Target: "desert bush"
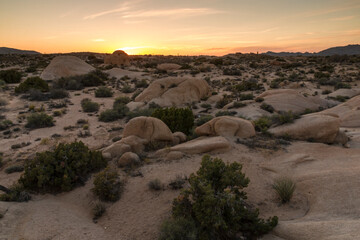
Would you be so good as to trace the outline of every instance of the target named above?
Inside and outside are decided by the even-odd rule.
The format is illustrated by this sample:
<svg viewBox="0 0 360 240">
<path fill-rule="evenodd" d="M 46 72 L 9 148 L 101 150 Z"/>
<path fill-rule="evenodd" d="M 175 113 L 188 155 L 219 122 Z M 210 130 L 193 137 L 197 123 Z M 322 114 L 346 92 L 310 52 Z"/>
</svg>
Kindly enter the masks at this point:
<svg viewBox="0 0 360 240">
<path fill-rule="evenodd" d="M 241 190 L 249 185 L 249 180 L 242 171 L 242 165 L 236 162 L 230 164 L 226 164 L 219 158 L 212 159 L 209 155 L 205 155 L 202 160 L 200 169 L 195 174 L 191 174 L 189 181 L 190 187 L 182 192 L 173 202 L 172 214 L 174 219 L 183 218 L 194 221 L 198 233 L 196 239 L 236 239 L 240 232 L 245 239 L 251 239 L 264 234 L 272 230 L 277 224 L 278 220 L 276 216 L 265 220 L 259 218 L 259 210 L 250 208 L 246 203 L 246 192 Z"/>
<path fill-rule="evenodd" d="M 246 106 L 246 104 L 241 102 L 235 102 L 234 101 L 233 106 L 229 107 L 232 108 L 241 108 Z"/>
<path fill-rule="evenodd" d="M 337 82 L 339 83 L 336 83 L 334 87 L 336 89 L 334 90 L 341 89 L 351 89 L 351 85 L 347 83 L 341 82 Z"/>
<path fill-rule="evenodd" d="M 8 120 L 0 120 L 0 131 L 1 131 L 5 130 L 9 128 L 13 125 L 12 121 Z"/>
<path fill-rule="evenodd" d="M 196 126 L 200 126 L 204 124 L 214 118 L 213 117 L 212 115 L 204 115 L 202 116 L 197 119 L 196 118 L 195 124 Z"/>
<path fill-rule="evenodd" d="M 201 107 L 207 109 L 211 109 L 211 104 L 205 103 L 204 103 L 200 105 Z"/>
<path fill-rule="evenodd" d="M 260 108 L 270 113 L 273 113 L 275 110 L 271 105 L 264 103 L 263 102 L 260 106 Z"/>
<path fill-rule="evenodd" d="M 161 120 L 169 127 L 172 132 L 176 132 L 178 131 L 182 132 L 186 134 L 189 134 L 191 130 L 194 125 L 194 116 L 191 109 L 187 108 L 178 108 L 173 107 L 169 108 L 158 108 L 153 112 L 152 116 Z"/>
<path fill-rule="evenodd" d="M 12 70 L 4 70 L 0 71 L 0 80 L 2 80 L 6 82 L 7 83 L 19 83 L 21 80 L 22 74 L 16 70 L 14 69 L 10 69 Z"/>
<path fill-rule="evenodd" d="M 52 99 L 61 99 L 69 97 L 69 93 L 64 89 L 51 89 L 50 92 L 49 97 Z"/>
<path fill-rule="evenodd" d="M 96 202 L 94 206 L 92 212 L 93 210 L 93 220 L 97 220 L 99 218 L 106 212 L 106 208 L 104 204 L 101 202 Z"/>
<path fill-rule="evenodd" d="M 235 67 L 230 67 L 226 68 L 223 68 L 223 75 L 237 76 L 241 76 L 242 74 L 240 69 Z"/>
<path fill-rule="evenodd" d="M 287 112 L 280 112 L 279 114 L 273 115 L 271 119 L 273 124 L 280 125 L 288 123 L 293 123 L 296 118 L 297 120 L 300 116 L 299 115 L 292 112 L 293 111 L 289 111 Z"/>
<path fill-rule="evenodd" d="M 84 88 L 85 87 L 93 87 L 103 85 L 106 83 L 104 82 L 108 80 L 108 74 L 105 73 L 100 70 L 94 70 L 87 74 L 62 78 L 59 79 L 53 83 L 53 88 L 60 88 L 68 90 L 80 90 Z"/>
<path fill-rule="evenodd" d="M 143 80 L 139 81 L 136 82 L 135 87 L 138 88 L 144 88 L 148 87 L 148 84 L 146 80 L 144 78 Z"/>
<path fill-rule="evenodd" d="M 30 200 L 31 198 L 30 194 L 26 191 L 25 190 L 22 184 L 16 183 L 15 182 L 8 190 L 7 188 L 7 192 L 3 194 L 0 194 L 0 201 L 13 202 L 26 202 Z"/>
<path fill-rule="evenodd" d="M 174 178 L 176 179 L 171 180 L 170 184 L 169 182 L 169 187 L 174 190 L 182 189 L 184 184 L 186 183 L 186 177 L 184 176 L 178 175 Z"/>
<path fill-rule="evenodd" d="M 94 112 L 98 111 L 100 106 L 99 105 L 98 103 L 94 102 L 90 99 L 88 98 L 84 98 L 86 99 L 82 99 L 81 104 L 82 108 L 84 112 Z"/>
<path fill-rule="evenodd" d="M 229 97 L 225 95 L 222 99 L 217 102 L 216 103 L 215 107 L 219 109 L 223 108 L 223 107 L 231 102 L 231 99 Z"/>
<path fill-rule="evenodd" d="M 95 97 L 101 98 L 112 97 L 113 95 L 113 93 L 111 89 L 103 86 L 99 87 L 95 92 Z"/>
<path fill-rule="evenodd" d="M 149 109 L 137 109 L 133 111 L 128 112 L 127 115 L 127 120 L 129 120 L 136 117 L 143 116 L 147 116 L 147 117 L 152 115 L 155 109 L 147 108 Z"/>
<path fill-rule="evenodd" d="M 100 113 L 99 120 L 99 121 L 106 122 L 111 122 L 117 120 L 121 118 L 120 114 L 116 110 L 112 109 L 108 109 Z"/>
<path fill-rule="evenodd" d="M 276 179 L 273 184 L 272 186 L 278 195 L 282 203 L 286 203 L 290 201 L 292 197 L 296 187 L 296 185 L 291 178 L 285 177 L 281 177 L 277 179 Z"/>
<path fill-rule="evenodd" d="M 161 190 L 163 189 L 163 185 L 159 179 L 154 179 L 148 182 L 148 186 L 150 190 L 154 190 L 156 191 Z"/>
<path fill-rule="evenodd" d="M 20 85 L 15 88 L 15 93 L 23 93 L 27 92 L 31 89 L 37 89 L 43 92 L 47 92 L 49 91 L 49 87 L 46 81 L 43 80 L 39 77 L 29 77 L 23 82 L 19 84 Z"/>
<path fill-rule="evenodd" d="M 96 175 L 93 184 L 94 182 L 94 187 L 92 190 L 93 192 L 100 200 L 113 202 L 117 201 L 120 197 L 122 190 L 123 186 L 123 182 L 121 181 L 119 176 L 117 172 L 113 170 L 108 167 L 103 170 Z"/>
<path fill-rule="evenodd" d="M 43 92 L 38 89 L 31 89 L 28 92 L 28 94 L 27 98 L 31 101 L 47 101 L 49 99 L 47 94 Z"/>
<path fill-rule="evenodd" d="M 226 111 L 220 111 L 215 114 L 216 117 L 223 116 L 232 116 L 236 115 L 237 112 L 235 111 L 230 111 L 224 110 Z"/>
<path fill-rule="evenodd" d="M 114 102 L 113 106 L 114 106 L 118 104 L 127 104 L 132 100 L 128 97 L 117 97 Z"/>
<path fill-rule="evenodd" d="M 54 126 L 53 119 L 53 117 L 48 115 L 45 113 L 33 113 L 27 117 L 27 124 L 24 126 L 27 128 L 34 129 L 38 128 L 42 128 Z"/>
<path fill-rule="evenodd" d="M 235 90 L 240 91 L 252 91 L 259 90 L 263 88 L 263 86 L 262 84 L 258 84 L 256 79 L 252 79 L 250 80 L 244 81 L 239 84 L 238 84 L 234 86 Z"/>
<path fill-rule="evenodd" d="M 90 173 L 98 170 L 106 166 L 107 162 L 102 156 L 101 152 L 95 151 L 91 151 L 84 143 L 75 141 L 76 142 L 65 144 L 66 143 L 61 143 L 56 147 L 54 151 L 48 151 L 37 153 L 34 159 L 26 161 L 24 169 L 26 170 L 19 180 L 19 182 L 27 189 L 42 192 L 53 192 L 70 191 L 77 185 L 85 182 Z"/>
<path fill-rule="evenodd" d="M 160 229 L 159 240 L 197 240 L 197 231 L 195 223 L 192 219 L 188 219 L 179 217 L 180 218 L 173 219 L 175 218 L 172 218 L 163 222 Z"/>
<path fill-rule="evenodd" d="M 14 165 L 16 166 L 11 166 L 5 169 L 5 171 L 8 175 L 9 174 L 16 172 L 21 172 L 25 169 L 24 168 L 23 166 L 18 166 Z"/>
<path fill-rule="evenodd" d="M 131 93 L 135 91 L 135 89 L 133 89 L 128 85 L 124 85 L 124 86 L 121 91 L 123 93 Z"/>
<path fill-rule="evenodd" d="M 253 100 L 254 99 L 254 95 L 250 93 L 251 94 L 241 94 L 240 93 L 239 98 L 241 101 L 248 100 Z"/>
</svg>

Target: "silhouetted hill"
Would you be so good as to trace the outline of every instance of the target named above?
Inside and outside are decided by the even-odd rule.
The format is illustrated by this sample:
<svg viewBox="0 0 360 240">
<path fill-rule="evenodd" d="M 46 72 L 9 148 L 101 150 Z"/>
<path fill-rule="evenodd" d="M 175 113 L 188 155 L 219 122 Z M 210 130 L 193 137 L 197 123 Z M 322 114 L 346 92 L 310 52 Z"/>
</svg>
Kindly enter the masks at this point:
<svg viewBox="0 0 360 240">
<path fill-rule="evenodd" d="M 40 54 L 39 52 L 28 50 L 23 50 L 11 48 L 4 47 L 0 47 L 0 54 Z"/>
<path fill-rule="evenodd" d="M 328 48 L 317 53 L 313 53 L 305 52 L 306 53 L 298 52 L 275 52 L 269 51 L 263 54 L 267 55 L 276 56 L 322 56 L 341 55 L 356 55 L 360 54 L 360 45 L 358 44 L 354 44 L 356 45 L 351 45 Z"/>
<path fill-rule="evenodd" d="M 335 47 L 324 50 L 317 53 L 316 55 L 322 56 L 339 55 L 356 55 L 360 54 L 360 45 L 358 44 L 354 45 L 350 45 L 338 47 Z"/>
</svg>

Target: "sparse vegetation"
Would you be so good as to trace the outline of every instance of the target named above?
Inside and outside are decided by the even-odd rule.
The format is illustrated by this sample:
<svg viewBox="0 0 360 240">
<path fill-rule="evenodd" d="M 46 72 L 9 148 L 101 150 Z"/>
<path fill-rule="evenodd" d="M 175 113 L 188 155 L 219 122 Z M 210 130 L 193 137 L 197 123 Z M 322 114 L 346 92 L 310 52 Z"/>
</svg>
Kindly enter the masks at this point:
<svg viewBox="0 0 360 240">
<path fill-rule="evenodd" d="M 178 108 L 172 107 L 170 108 L 157 108 L 153 113 L 151 116 L 157 118 L 161 120 L 169 127 L 172 132 L 176 132 L 178 131 L 182 132 L 186 134 L 189 134 L 191 130 L 194 125 L 194 116 L 191 109 L 187 108 Z"/>
<path fill-rule="evenodd" d="M 27 189 L 40 192 L 48 192 L 52 193 L 54 192 L 69 191 L 78 185 L 85 182 L 90 173 L 98 170 L 106 166 L 107 162 L 98 151 L 92 151 L 80 141 L 80 142 L 75 141 L 75 142 L 67 144 L 61 143 L 56 147 L 54 151 L 48 151 L 37 153 L 34 159 L 26 161 L 24 169 L 26 170 L 19 180 L 26 190 Z"/>
<path fill-rule="evenodd" d="M 34 129 L 38 128 L 42 128 L 54 126 L 53 117 L 46 114 L 47 113 L 40 112 L 42 113 L 33 113 L 27 117 L 27 124 L 24 126 L 27 128 Z"/>
<path fill-rule="evenodd" d="M 31 89 L 37 89 L 41 91 L 42 92 L 47 92 L 49 91 L 49 87 L 46 81 L 43 80 L 39 77 L 29 77 L 31 78 L 27 78 L 24 82 L 20 83 L 18 87 L 15 88 L 15 93 L 23 93 L 27 92 Z"/>
<path fill-rule="evenodd" d="M 92 190 L 93 192 L 100 200 L 113 202 L 117 201 L 120 197 L 122 190 L 123 186 L 123 182 L 121 181 L 119 176 L 117 172 L 113 170 L 108 167 L 103 170 L 96 175 L 94 181 L 94 187 Z"/>
<path fill-rule="evenodd" d="M 95 92 L 95 97 L 102 98 L 112 97 L 113 95 L 113 93 L 111 89 L 103 86 L 99 87 Z"/>
<path fill-rule="evenodd" d="M 197 239 L 235 239 L 235 236 L 241 236 L 248 239 L 257 237 L 270 231 L 277 225 L 278 219 L 274 217 L 264 220 L 258 217 L 259 211 L 255 209 L 251 209 L 245 202 L 246 198 L 246 194 L 242 189 L 248 186 L 249 180 L 242 172 L 242 166 L 238 163 L 225 164 L 221 159 L 217 158 L 213 159 L 209 156 L 205 155 L 202 160 L 200 169 L 195 174 L 191 174 L 189 181 L 190 187 L 182 192 L 173 202 L 173 219 L 183 218 L 194 222 L 197 232 Z"/>
<path fill-rule="evenodd" d="M 278 195 L 282 203 L 286 203 L 290 201 L 292 197 L 295 190 L 296 186 L 294 182 L 291 178 L 287 177 L 280 177 L 275 180 L 272 186 Z"/>
<path fill-rule="evenodd" d="M 98 103 L 94 102 L 90 99 L 88 98 L 86 98 L 81 101 L 81 105 L 84 112 L 96 112 L 98 111 L 100 107 Z"/>
<path fill-rule="evenodd" d="M 19 83 L 21 80 L 22 74 L 16 70 L 15 69 L 11 69 L 9 70 L 1 70 L 0 73 L 0 80 L 2 80 L 7 83 Z"/>
<path fill-rule="evenodd" d="M 158 191 L 163 189 L 163 185 L 159 179 L 154 179 L 150 181 L 149 180 L 148 186 L 150 190 L 153 190 Z"/>
</svg>

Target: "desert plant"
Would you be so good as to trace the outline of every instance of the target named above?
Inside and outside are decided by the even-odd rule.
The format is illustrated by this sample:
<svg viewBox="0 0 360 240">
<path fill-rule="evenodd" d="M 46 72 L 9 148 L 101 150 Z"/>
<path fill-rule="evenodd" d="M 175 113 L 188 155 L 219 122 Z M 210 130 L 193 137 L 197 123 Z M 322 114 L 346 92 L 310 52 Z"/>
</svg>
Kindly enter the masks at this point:
<svg viewBox="0 0 360 240">
<path fill-rule="evenodd" d="M 186 183 L 186 177 L 179 175 L 178 175 L 174 178 L 176 179 L 171 180 L 170 184 L 169 182 L 169 187 L 174 190 L 182 189 L 184 184 Z"/>
<path fill-rule="evenodd" d="M 147 81 L 144 79 L 140 81 L 138 81 L 136 82 L 135 87 L 138 88 L 146 88 L 148 85 Z"/>
<path fill-rule="evenodd" d="M 277 224 L 278 220 L 276 216 L 265 220 L 259 218 L 259 211 L 256 209 L 251 209 L 245 202 L 246 198 L 246 194 L 242 189 L 248 186 L 249 180 L 242 172 L 242 165 L 238 163 L 225 164 L 222 160 L 218 158 L 212 159 L 209 155 L 205 155 L 202 160 L 200 169 L 195 174 L 191 174 L 189 181 L 190 187 L 182 192 L 173 202 L 172 214 L 174 219 L 183 218 L 193 220 L 198 231 L 197 239 L 236 239 L 240 232 L 244 237 L 251 239 L 271 231 Z"/>
<path fill-rule="evenodd" d="M 0 201 L 13 202 L 26 202 L 30 200 L 31 198 L 30 194 L 26 191 L 25 190 L 22 184 L 16 183 L 9 188 L 6 188 L 1 185 L 0 186 L 0 190 L 4 191 L 5 193 L 0 195 Z"/>
<path fill-rule="evenodd" d="M 21 80 L 22 74 L 16 70 L 15 69 L 12 69 L 8 70 L 4 70 L 0 71 L 0 80 L 2 80 L 6 82 L 7 83 L 19 83 Z"/>
<path fill-rule="evenodd" d="M 279 114 L 273 115 L 271 119 L 272 119 L 273 124 L 281 125 L 283 124 L 290 123 L 294 122 L 294 120 L 299 118 L 299 115 L 292 112 L 293 111 L 290 111 L 286 112 L 280 112 Z"/>
<path fill-rule="evenodd" d="M 98 103 L 94 102 L 90 99 L 88 98 L 84 98 L 86 99 L 82 99 L 81 104 L 82 108 L 84 112 L 96 112 L 98 111 L 100 106 L 99 105 Z"/>
<path fill-rule="evenodd" d="M 106 212 L 106 208 L 104 204 L 101 202 L 96 202 L 94 206 L 92 212 L 93 210 L 93 220 L 97 220 L 99 218 Z"/>
<path fill-rule="evenodd" d="M 67 144 L 61 143 L 52 151 L 48 151 L 37 153 L 34 159 L 26 161 L 24 169 L 25 169 L 24 173 L 18 181 L 27 189 L 42 192 L 52 192 L 69 191 L 79 184 L 83 184 L 86 180 L 90 173 L 98 170 L 106 166 L 107 162 L 99 151 L 91 151 L 84 143 L 75 141 Z"/>
<path fill-rule="evenodd" d="M 51 89 L 50 92 L 49 97 L 52 99 L 61 99 L 69 97 L 69 93 L 64 89 Z"/>
<path fill-rule="evenodd" d="M 169 108 L 159 108 L 154 111 L 152 115 L 152 116 L 161 120 L 169 127 L 172 132 L 175 132 L 179 131 L 185 133 L 185 134 L 189 134 L 194 124 L 194 116 L 191 109 L 187 108 L 178 108 L 173 107 Z"/>
<path fill-rule="evenodd" d="M 94 187 L 92 190 L 93 192 L 100 200 L 113 202 L 117 201 L 120 197 L 122 190 L 123 186 L 123 182 L 121 181 L 119 176 L 117 172 L 113 170 L 108 167 L 103 170 L 96 175 L 93 184 L 94 182 Z"/>
<path fill-rule="evenodd" d="M 95 93 L 95 97 L 101 98 L 112 97 L 113 95 L 113 93 L 111 89 L 103 86 L 102 86 L 97 89 L 96 89 Z"/>
<path fill-rule="evenodd" d="M 278 195 L 282 203 L 286 203 L 290 201 L 292 197 L 296 187 L 296 185 L 292 179 L 288 177 L 282 177 L 275 179 L 275 180 L 272 186 Z"/>
<path fill-rule="evenodd" d="M 19 84 L 20 85 L 15 88 L 15 93 L 23 93 L 27 92 L 31 89 L 37 89 L 43 92 L 47 92 L 49 91 L 49 87 L 46 81 L 45 81 L 39 77 L 29 77 L 23 82 Z"/>
<path fill-rule="evenodd" d="M 237 112 L 235 111 L 230 111 L 224 110 L 226 111 L 220 111 L 215 114 L 216 117 L 223 116 L 232 116 L 236 115 Z"/>
<path fill-rule="evenodd" d="M 154 190 L 157 191 L 163 189 L 163 185 L 159 179 L 154 179 L 148 182 L 148 186 L 150 190 Z"/>
<path fill-rule="evenodd" d="M 118 104 L 126 104 L 130 102 L 132 100 L 128 97 L 117 97 L 114 102 L 113 107 Z"/>
<path fill-rule="evenodd" d="M 9 128 L 13 125 L 12 121 L 8 120 L 0 120 L 0 131 L 5 130 Z"/>
<path fill-rule="evenodd" d="M 9 174 L 16 172 L 21 172 L 25 169 L 24 168 L 23 166 L 18 166 L 14 165 L 16 166 L 11 166 L 5 169 L 5 171 L 8 175 Z"/>
<path fill-rule="evenodd" d="M 273 113 L 275 110 L 271 105 L 264 103 L 263 102 L 260 106 L 260 108 L 270 113 Z"/>
<path fill-rule="evenodd" d="M 196 126 L 200 126 L 204 124 L 214 118 L 213 117 L 212 115 L 204 115 L 200 116 L 197 120 L 196 118 L 195 124 Z"/>
<path fill-rule="evenodd" d="M 197 231 L 195 223 L 192 219 L 178 218 L 175 219 L 173 218 L 166 220 L 162 223 L 158 240 L 197 240 Z"/>
<path fill-rule="evenodd" d="M 45 113 L 33 113 L 27 117 L 27 124 L 24 126 L 27 128 L 34 129 L 38 128 L 42 128 L 54 126 L 53 119 L 53 117 L 48 115 Z"/>
</svg>

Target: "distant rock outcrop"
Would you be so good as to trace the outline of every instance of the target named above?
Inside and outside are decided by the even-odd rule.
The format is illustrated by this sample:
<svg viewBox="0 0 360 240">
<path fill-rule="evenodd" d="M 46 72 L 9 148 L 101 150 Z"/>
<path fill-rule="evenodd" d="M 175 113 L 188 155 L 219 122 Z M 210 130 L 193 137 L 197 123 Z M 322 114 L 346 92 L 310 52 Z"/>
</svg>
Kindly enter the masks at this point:
<svg viewBox="0 0 360 240">
<path fill-rule="evenodd" d="M 119 66 L 125 65 L 129 65 L 129 58 L 128 54 L 121 50 L 117 50 L 110 55 L 106 55 L 104 59 L 104 63 L 107 64 L 111 64 Z"/>
<path fill-rule="evenodd" d="M 240 118 L 228 116 L 220 116 L 222 117 L 217 117 L 200 126 L 195 129 L 195 133 L 200 136 L 219 136 L 232 137 L 234 136 L 242 138 L 246 138 L 250 137 L 255 136 L 255 129 L 253 125 L 250 121 Z"/>
<path fill-rule="evenodd" d="M 66 77 L 86 74 L 96 69 L 77 57 L 73 56 L 57 56 L 51 61 L 49 65 L 45 68 L 40 77 L 45 80 L 53 80 L 58 79 L 62 77 Z"/>
<path fill-rule="evenodd" d="M 29 50 L 23 50 L 11 48 L 4 47 L 0 47 L 0 54 L 41 54 L 40 52 Z"/>
<path fill-rule="evenodd" d="M 135 98 L 135 102 L 153 102 L 163 107 L 172 106 L 180 106 L 188 103 L 197 102 L 203 98 L 209 96 L 210 92 L 210 87 L 206 81 L 202 79 L 190 78 L 182 78 L 171 77 L 167 78 L 159 79 L 153 82 L 139 95 Z"/>
<path fill-rule="evenodd" d="M 161 63 L 163 64 L 159 64 L 157 67 L 158 70 L 166 71 L 170 71 L 179 70 L 181 67 L 182 66 L 177 64 L 171 63 Z"/>
<path fill-rule="evenodd" d="M 326 100 L 318 97 L 310 96 L 306 97 L 301 94 L 295 90 L 289 89 L 278 89 L 276 90 L 270 90 L 266 91 L 258 96 L 260 98 L 264 98 L 264 103 L 271 105 L 276 111 L 291 111 L 295 113 L 303 113 L 306 109 L 317 111 L 320 107 L 324 108 L 328 108 L 336 105 L 331 101 Z"/>
</svg>

